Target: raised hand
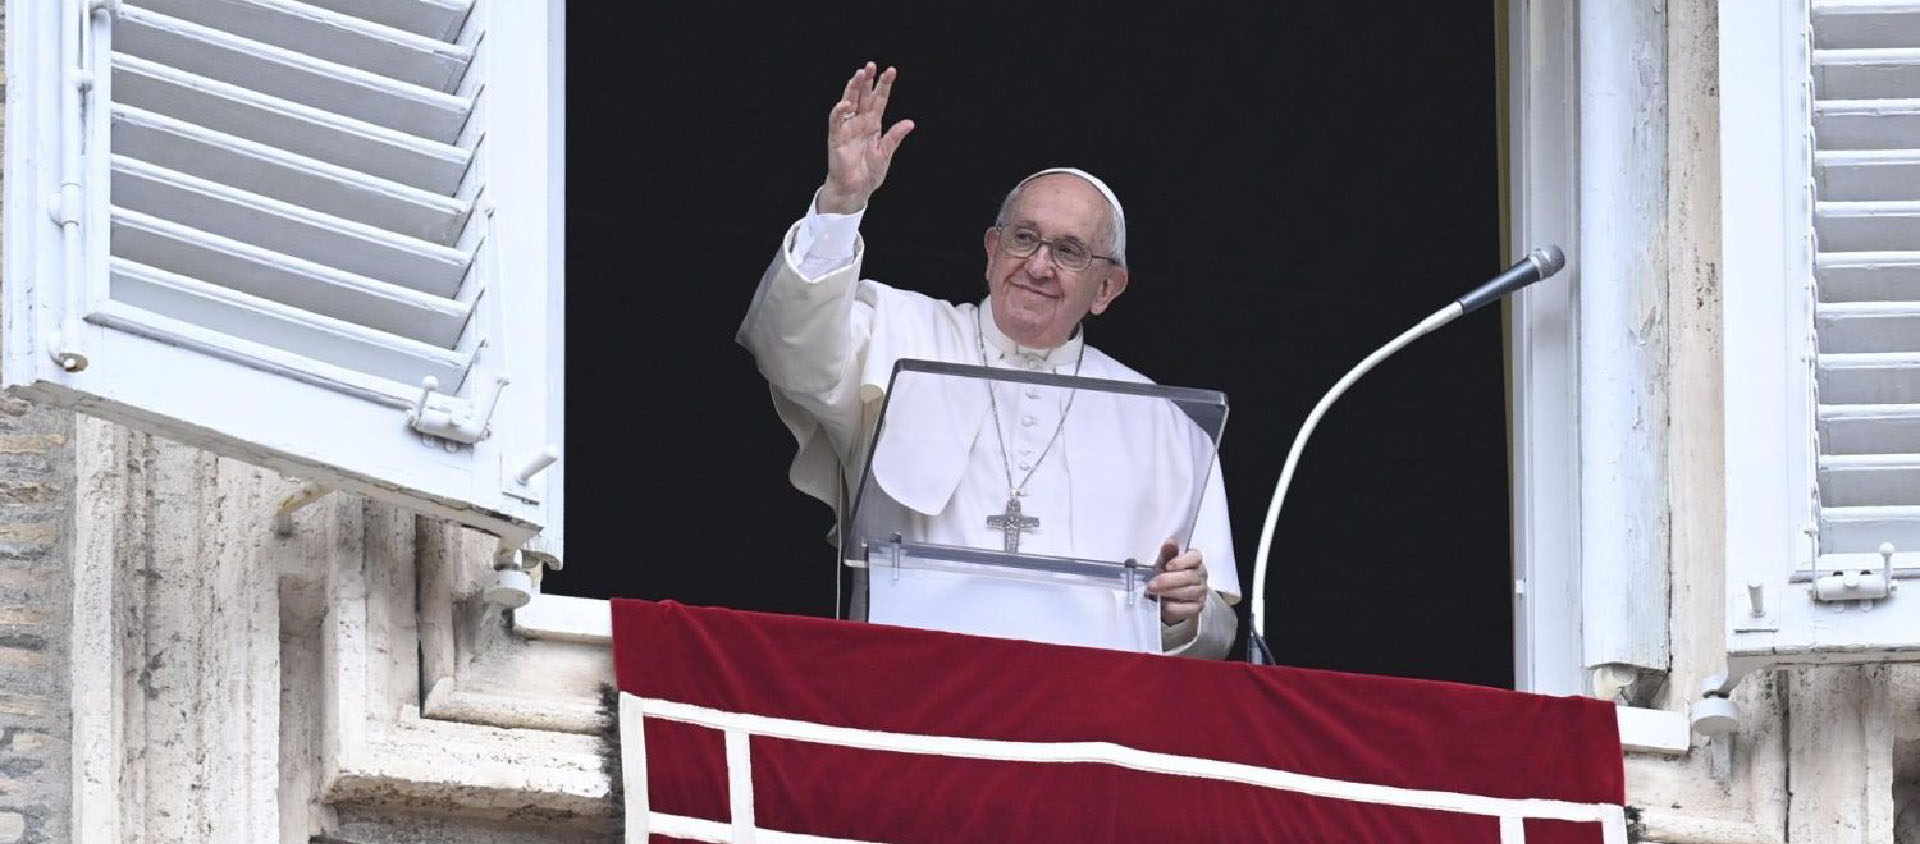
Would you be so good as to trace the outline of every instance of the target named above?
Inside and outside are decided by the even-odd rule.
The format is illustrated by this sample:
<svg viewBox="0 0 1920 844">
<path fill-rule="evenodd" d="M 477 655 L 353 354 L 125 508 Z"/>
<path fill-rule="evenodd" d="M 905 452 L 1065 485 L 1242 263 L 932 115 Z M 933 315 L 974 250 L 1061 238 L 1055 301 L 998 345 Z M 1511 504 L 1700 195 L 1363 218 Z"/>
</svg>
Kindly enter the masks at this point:
<svg viewBox="0 0 1920 844">
<path fill-rule="evenodd" d="M 863 209 L 871 195 L 884 181 L 894 154 L 902 141 L 914 128 L 913 120 L 901 120 L 883 132 L 884 113 L 897 73 L 891 66 L 881 74 L 872 62 L 868 62 L 848 80 L 840 100 L 829 111 L 827 153 L 828 175 L 819 195 L 818 204 L 821 211 L 831 213 L 849 213 Z"/>
</svg>

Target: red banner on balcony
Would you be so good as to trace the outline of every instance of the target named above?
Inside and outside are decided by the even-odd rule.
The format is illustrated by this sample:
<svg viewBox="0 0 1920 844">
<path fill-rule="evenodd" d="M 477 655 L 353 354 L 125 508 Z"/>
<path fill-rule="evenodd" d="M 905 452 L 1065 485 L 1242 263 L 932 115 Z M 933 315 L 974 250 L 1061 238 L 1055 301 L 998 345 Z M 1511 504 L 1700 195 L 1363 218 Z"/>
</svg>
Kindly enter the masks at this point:
<svg viewBox="0 0 1920 844">
<path fill-rule="evenodd" d="M 1622 842 L 1623 765 L 1613 705 L 1445 683 L 1113 652 L 815 619 L 616 599 L 613 603 L 614 649 L 630 760 L 644 759 L 648 818 L 628 817 L 628 825 L 731 841 L 741 828 L 863 842 L 1271 841 L 1286 842 L 1464 842 L 1554 844 Z M 644 712 L 639 737 L 630 714 Z"/>
</svg>

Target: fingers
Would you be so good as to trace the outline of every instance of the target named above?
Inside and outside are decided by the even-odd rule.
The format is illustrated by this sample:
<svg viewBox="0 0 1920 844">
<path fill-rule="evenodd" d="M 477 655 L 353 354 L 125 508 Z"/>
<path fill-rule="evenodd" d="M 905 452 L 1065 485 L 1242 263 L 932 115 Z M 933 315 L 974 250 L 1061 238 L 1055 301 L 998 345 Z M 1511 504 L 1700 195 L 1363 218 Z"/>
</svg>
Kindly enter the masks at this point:
<svg viewBox="0 0 1920 844">
<path fill-rule="evenodd" d="M 869 62 L 854 72 L 845 85 L 840 99 L 830 110 L 828 117 L 830 136 L 837 140 L 843 137 L 843 129 L 856 136 L 879 134 L 885 109 L 890 99 L 894 83 L 897 77 L 897 69 L 890 67 L 881 73 L 873 62 Z M 882 139 L 882 148 L 890 153 L 913 127 L 912 121 L 901 121 L 893 126 Z"/>
<path fill-rule="evenodd" d="M 1195 596 L 1179 596 L 1167 595 L 1159 598 L 1163 613 L 1167 608 L 1189 605 L 1197 609 L 1206 602 L 1204 590 L 1199 590 L 1199 594 Z"/>
<path fill-rule="evenodd" d="M 1148 593 L 1162 598 L 1186 601 L 1203 599 L 1207 589 L 1204 568 L 1190 568 L 1182 570 L 1169 570 L 1153 578 L 1147 585 Z"/>
<path fill-rule="evenodd" d="M 1179 553 L 1178 546 L 1170 540 L 1162 542 L 1158 554 L 1157 565 L 1164 567 Z"/>
<path fill-rule="evenodd" d="M 856 70 L 846 83 L 840 98 L 841 102 L 854 105 L 858 104 L 861 89 L 865 87 L 862 83 L 867 70 L 866 66 Z"/>
<path fill-rule="evenodd" d="M 874 64 L 869 62 L 852 73 L 844 86 L 840 98 L 830 110 L 828 118 L 830 136 L 837 139 L 843 127 L 861 114 L 862 101 L 871 94 L 874 71 Z"/>
<path fill-rule="evenodd" d="M 1204 601 L 1207 590 L 1205 583 L 1198 584 L 1182 584 L 1149 591 L 1163 601 L 1194 602 Z"/>
<path fill-rule="evenodd" d="M 897 69 L 889 66 L 879 77 L 877 82 L 863 106 L 864 111 L 871 114 L 877 121 L 883 115 L 890 96 L 893 85 L 897 75 Z M 873 65 L 869 63 L 868 67 L 872 69 Z"/>
<path fill-rule="evenodd" d="M 1204 601 L 1207 590 L 1207 574 L 1201 554 L 1197 549 L 1169 557 L 1175 547 L 1170 541 L 1161 548 L 1163 572 L 1148 582 L 1147 591 L 1161 599 L 1164 607 L 1168 602 L 1197 604 Z"/>
<path fill-rule="evenodd" d="M 883 137 L 881 141 L 881 149 L 884 155 L 890 159 L 906 136 L 912 132 L 915 127 L 913 120 L 903 120 L 896 123 Z"/>
<path fill-rule="evenodd" d="M 828 118 L 829 139 L 836 138 L 854 111 L 855 105 L 850 101 L 843 99 L 835 104 L 830 110 Z"/>
<path fill-rule="evenodd" d="M 1163 600 L 1161 604 L 1161 616 L 1163 623 L 1174 624 L 1199 616 L 1202 611 L 1203 603 L 1198 601 L 1190 602 L 1172 602 Z"/>
<path fill-rule="evenodd" d="M 868 109 L 868 104 L 873 95 L 873 85 L 875 80 L 876 70 L 874 63 L 868 62 L 858 72 L 855 101 L 858 107 L 857 114 L 865 114 Z"/>
</svg>

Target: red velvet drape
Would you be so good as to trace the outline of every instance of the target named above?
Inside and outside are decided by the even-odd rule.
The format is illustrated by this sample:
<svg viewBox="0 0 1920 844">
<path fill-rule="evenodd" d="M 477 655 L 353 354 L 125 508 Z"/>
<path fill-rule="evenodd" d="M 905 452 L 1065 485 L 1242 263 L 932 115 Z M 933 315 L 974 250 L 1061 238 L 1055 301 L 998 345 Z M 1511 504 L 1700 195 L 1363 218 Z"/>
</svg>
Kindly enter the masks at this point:
<svg viewBox="0 0 1920 844">
<path fill-rule="evenodd" d="M 1613 705 L 1594 700 L 1550 697 L 1446 683 L 1121 653 L 844 622 L 616 599 L 613 616 L 618 683 L 624 692 L 726 710 L 872 730 L 1039 742 L 1108 741 L 1140 749 L 1235 762 L 1348 781 L 1491 796 L 1622 804 L 1623 768 Z M 756 737 L 751 743 L 757 822 L 760 828 L 886 842 L 1073 841 L 1498 842 L 1494 818 L 1309 797 L 1264 788 L 1128 770 L 1106 765 L 989 762 L 848 749 Z M 646 729 L 650 799 L 656 811 L 726 821 L 729 813 L 721 735 L 707 728 L 649 720 Z M 1600 844 L 1600 828 L 1592 823 L 1527 821 L 1528 844 Z"/>
</svg>

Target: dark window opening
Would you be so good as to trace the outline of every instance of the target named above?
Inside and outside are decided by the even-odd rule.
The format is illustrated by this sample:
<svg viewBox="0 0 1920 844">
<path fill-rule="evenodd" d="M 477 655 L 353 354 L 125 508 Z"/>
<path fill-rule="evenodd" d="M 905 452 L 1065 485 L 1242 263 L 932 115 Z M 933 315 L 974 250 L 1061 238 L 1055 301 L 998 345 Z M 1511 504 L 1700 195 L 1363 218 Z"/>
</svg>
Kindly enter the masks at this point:
<svg viewBox="0 0 1920 844">
<path fill-rule="evenodd" d="M 627 596 L 829 616 L 835 576 L 827 510 L 786 483 L 793 446 L 748 355 L 731 340 L 760 273 L 824 176 L 824 115 L 858 62 L 896 64 L 903 74 L 889 115 L 918 121 L 865 220 L 866 276 L 960 302 L 983 295 L 981 237 L 1007 187 L 1042 166 L 1079 165 L 1107 179 L 1127 206 L 1133 284 L 1111 311 L 1088 325 L 1091 342 L 1164 383 L 1224 389 L 1234 404 L 1223 453 L 1242 579 L 1249 588 L 1261 520 L 1291 437 L 1319 394 L 1369 351 L 1500 268 L 1494 13 L 1488 7 L 1375 3 L 1253 6 L 1204 12 L 1163 4 L 1147 14 L 1009 14 L 984 8 L 788 7 L 745 13 L 714 4 L 610 5 L 568 17 L 569 568 L 549 576 L 546 591 L 593 597 Z M 1272 554 L 1268 637 L 1283 663 L 1511 686 L 1512 590 L 1503 360 L 1499 309 L 1486 309 L 1419 342 L 1365 378 L 1323 422 L 1295 480 Z"/>
</svg>

